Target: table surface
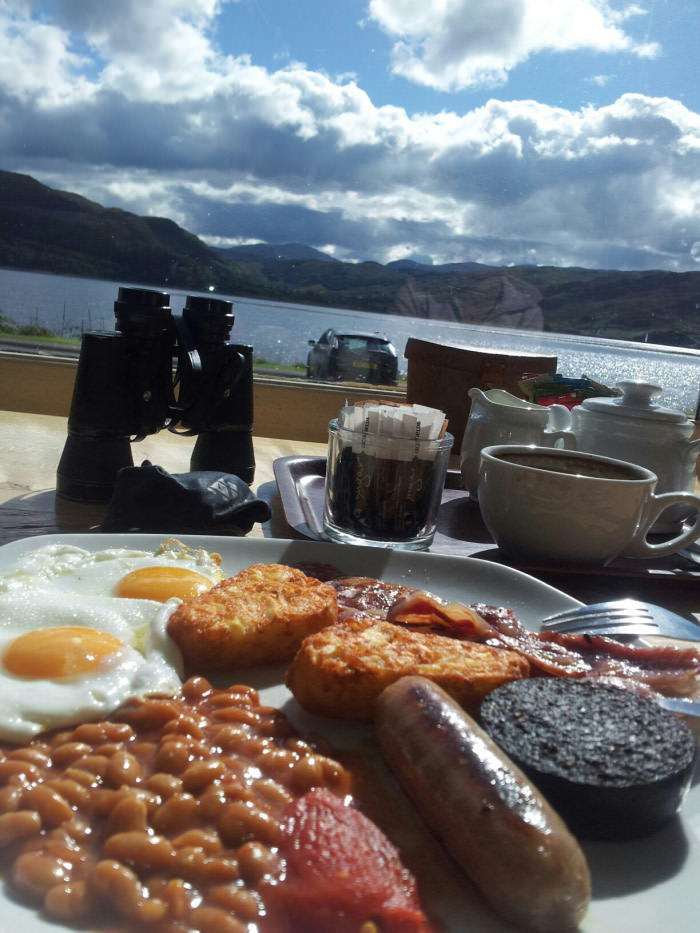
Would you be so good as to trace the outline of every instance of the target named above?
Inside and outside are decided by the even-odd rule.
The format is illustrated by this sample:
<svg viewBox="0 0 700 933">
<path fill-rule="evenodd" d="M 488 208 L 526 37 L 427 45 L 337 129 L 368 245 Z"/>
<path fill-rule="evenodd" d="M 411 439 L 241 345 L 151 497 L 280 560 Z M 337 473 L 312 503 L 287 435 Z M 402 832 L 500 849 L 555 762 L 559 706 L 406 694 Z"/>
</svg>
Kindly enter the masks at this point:
<svg viewBox="0 0 700 933">
<path fill-rule="evenodd" d="M 105 512 L 105 507 L 72 502 L 55 495 L 55 472 L 66 438 L 66 419 L 61 417 L 0 411 L 0 544 L 32 535 L 80 532 L 96 529 Z M 661 579 L 601 576 L 593 572 L 568 573 L 539 571 L 533 575 L 584 602 L 594 602 L 611 598 L 631 597 L 657 603 L 688 617 L 700 616 L 700 589 L 695 582 L 670 577 Z M 254 437 L 256 468 L 253 490 L 271 506 L 272 518 L 263 525 L 255 525 L 249 535 L 257 537 L 290 538 L 301 537 L 286 522 L 274 475 L 273 462 L 280 457 L 325 455 L 325 444 L 289 440 Z M 172 473 L 187 472 L 194 439 L 163 431 L 131 445 L 135 465 L 147 459 Z"/>
</svg>

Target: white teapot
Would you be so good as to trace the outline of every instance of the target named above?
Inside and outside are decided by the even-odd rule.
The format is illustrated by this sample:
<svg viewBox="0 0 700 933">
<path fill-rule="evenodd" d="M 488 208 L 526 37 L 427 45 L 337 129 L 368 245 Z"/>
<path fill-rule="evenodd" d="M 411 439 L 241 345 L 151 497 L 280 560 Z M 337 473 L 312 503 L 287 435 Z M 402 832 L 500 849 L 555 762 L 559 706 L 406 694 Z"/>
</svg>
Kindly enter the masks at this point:
<svg viewBox="0 0 700 933">
<path fill-rule="evenodd" d="M 554 446 L 560 444 L 567 449 L 576 449 L 576 440 L 570 428 L 572 416 L 566 406 L 560 405 L 542 406 L 528 402 L 502 389 L 491 389 L 484 391 L 478 388 L 471 388 L 468 393 L 471 403 L 469 415 L 463 437 L 460 458 L 460 466 L 463 482 L 471 498 L 476 500 L 480 457 L 481 450 L 485 447 L 498 444 L 524 444 L 542 446 Z"/>
<path fill-rule="evenodd" d="M 624 393 L 618 397 L 597 397 L 586 399 L 572 410 L 572 423 L 579 450 L 607 456 L 638 464 L 654 472 L 658 478 L 656 494 L 677 491 L 694 491 L 695 468 L 700 448 L 700 440 L 690 441 L 695 425 L 682 412 L 658 405 L 651 400 L 662 392 L 662 387 L 642 381 L 629 380 L 618 382 L 617 387 Z M 676 507 L 668 510 L 654 526 L 654 532 L 672 532 L 677 530 L 685 515 L 682 508 Z"/>
</svg>

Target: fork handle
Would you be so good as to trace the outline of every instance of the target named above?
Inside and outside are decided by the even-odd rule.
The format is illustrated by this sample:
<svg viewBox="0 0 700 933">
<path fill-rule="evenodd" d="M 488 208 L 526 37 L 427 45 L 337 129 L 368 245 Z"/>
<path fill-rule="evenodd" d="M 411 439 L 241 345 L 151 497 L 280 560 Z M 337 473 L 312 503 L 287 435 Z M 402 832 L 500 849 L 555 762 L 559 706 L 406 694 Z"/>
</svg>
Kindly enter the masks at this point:
<svg viewBox="0 0 700 933">
<path fill-rule="evenodd" d="M 641 523 L 639 532 L 631 544 L 625 549 L 624 556 L 636 558 L 652 558 L 665 556 L 674 553 L 686 545 L 700 539 L 700 496 L 687 492 L 672 492 L 651 497 L 648 510 Z M 694 509 L 695 513 L 694 523 L 684 531 L 667 541 L 657 544 L 648 543 L 647 536 L 651 528 L 662 513 L 672 505 L 685 505 Z"/>
</svg>

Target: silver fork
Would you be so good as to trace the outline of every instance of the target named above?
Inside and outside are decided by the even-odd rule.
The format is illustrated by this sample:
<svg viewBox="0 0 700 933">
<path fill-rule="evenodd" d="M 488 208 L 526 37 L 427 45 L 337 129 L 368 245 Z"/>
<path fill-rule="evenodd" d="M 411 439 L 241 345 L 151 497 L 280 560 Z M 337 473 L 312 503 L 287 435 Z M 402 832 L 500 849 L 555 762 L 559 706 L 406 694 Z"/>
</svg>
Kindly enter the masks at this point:
<svg viewBox="0 0 700 933">
<path fill-rule="evenodd" d="M 685 640 L 700 640 L 700 624 L 692 622 L 675 613 L 655 605 L 631 599 L 621 599 L 584 606 L 547 617 L 540 622 L 542 632 L 547 631 L 612 635 L 657 635 Z"/>
</svg>

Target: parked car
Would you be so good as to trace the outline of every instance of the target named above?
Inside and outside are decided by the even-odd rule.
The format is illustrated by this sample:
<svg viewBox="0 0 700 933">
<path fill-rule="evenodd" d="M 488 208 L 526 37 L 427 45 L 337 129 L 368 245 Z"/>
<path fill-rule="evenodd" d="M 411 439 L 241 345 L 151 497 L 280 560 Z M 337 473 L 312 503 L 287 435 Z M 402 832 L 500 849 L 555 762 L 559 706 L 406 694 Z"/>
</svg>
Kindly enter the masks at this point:
<svg viewBox="0 0 700 933">
<path fill-rule="evenodd" d="M 307 360 L 307 377 L 319 380 L 338 380 L 366 382 L 378 385 L 396 385 L 398 373 L 398 359 L 396 350 L 388 338 L 379 334 L 371 333 L 338 332 L 333 329 L 327 329 L 317 341 L 309 340 L 310 349 Z"/>
</svg>

